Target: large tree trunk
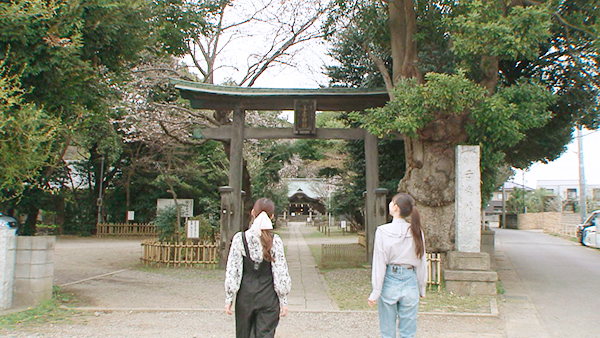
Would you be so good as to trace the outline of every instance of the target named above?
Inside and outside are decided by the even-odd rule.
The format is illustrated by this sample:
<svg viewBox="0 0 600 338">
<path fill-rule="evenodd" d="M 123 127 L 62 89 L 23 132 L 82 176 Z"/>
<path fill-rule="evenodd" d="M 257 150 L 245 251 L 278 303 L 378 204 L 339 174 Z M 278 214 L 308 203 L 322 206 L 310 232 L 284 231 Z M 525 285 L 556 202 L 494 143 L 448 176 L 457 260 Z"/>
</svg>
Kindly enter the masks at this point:
<svg viewBox="0 0 600 338">
<path fill-rule="evenodd" d="M 23 226 L 23 228 L 20 232 L 21 235 L 29 236 L 33 236 L 36 234 L 37 230 L 37 220 L 39 213 L 40 209 L 36 206 L 31 205 L 28 209 L 27 207 L 27 218 Z"/>
<path fill-rule="evenodd" d="M 414 0 L 393 0 L 389 2 L 389 19 L 391 43 L 391 53 L 393 61 L 393 80 L 395 85 L 401 78 L 419 78 L 421 77 L 418 71 L 417 66 L 418 59 L 416 42 L 413 40 L 413 36 L 417 31 L 416 20 L 416 16 Z"/>
<path fill-rule="evenodd" d="M 451 120 L 433 123 L 415 139 L 405 138 L 406 172 L 404 177 L 399 184 L 398 191 L 410 194 L 416 201 L 422 217 L 422 222 L 426 239 L 427 250 L 434 252 L 452 251 L 454 246 L 455 152 L 451 139 L 455 139 L 456 135 L 451 131 L 462 130 L 460 120 Z M 389 2 L 389 8 L 391 43 L 393 63 L 393 78 L 395 83 L 404 78 L 417 78 L 422 82 L 422 77 L 419 73 L 417 67 L 418 60 L 417 47 L 412 37 L 417 32 L 416 21 L 416 15 L 413 0 L 394 0 Z"/>
<path fill-rule="evenodd" d="M 66 216 L 65 204 L 65 200 L 64 195 L 60 194 L 54 196 L 55 205 L 56 213 L 57 211 L 57 216 L 55 220 L 56 222 L 59 226 L 58 231 L 58 235 L 63 235 L 64 229 L 64 224 Z"/>
<path fill-rule="evenodd" d="M 448 116 L 438 119 L 419 132 L 419 139 L 405 138 L 406 174 L 399 184 L 399 191 L 408 193 L 415 198 L 422 217 L 422 222 L 427 242 L 427 250 L 433 252 L 446 252 L 454 249 L 455 230 L 454 225 L 455 203 L 455 145 L 465 142 L 467 138 L 464 128 L 466 115 L 459 116 Z"/>
<path fill-rule="evenodd" d="M 416 201 L 417 207 L 421 213 L 423 228 L 426 238 L 427 250 L 431 252 L 444 252 L 453 250 L 455 233 L 454 229 L 455 171 L 455 148 L 446 144 L 407 138 L 405 142 L 407 166 L 406 174 L 399 184 L 398 191 L 410 194 Z"/>
</svg>

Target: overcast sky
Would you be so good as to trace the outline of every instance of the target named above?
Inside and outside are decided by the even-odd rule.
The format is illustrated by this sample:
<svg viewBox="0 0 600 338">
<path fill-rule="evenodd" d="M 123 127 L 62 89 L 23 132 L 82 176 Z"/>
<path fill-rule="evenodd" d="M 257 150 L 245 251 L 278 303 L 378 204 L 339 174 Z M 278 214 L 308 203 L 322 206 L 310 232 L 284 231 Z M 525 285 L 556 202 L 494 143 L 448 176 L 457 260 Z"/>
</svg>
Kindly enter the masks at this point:
<svg viewBox="0 0 600 338">
<path fill-rule="evenodd" d="M 533 165 L 525 173 L 524 177 L 525 181 L 524 184 L 529 187 L 536 188 L 538 180 L 579 180 L 579 164 L 577 140 L 575 138 L 568 146 L 568 150 L 564 153 L 556 160 L 548 164 L 544 164 L 538 163 Z M 586 184 L 591 184 L 600 185 L 600 131 L 592 131 L 584 130 L 582 139 L 584 163 L 584 171 Z M 523 176 L 520 170 L 514 178 L 515 183 L 523 184 Z"/>
</svg>

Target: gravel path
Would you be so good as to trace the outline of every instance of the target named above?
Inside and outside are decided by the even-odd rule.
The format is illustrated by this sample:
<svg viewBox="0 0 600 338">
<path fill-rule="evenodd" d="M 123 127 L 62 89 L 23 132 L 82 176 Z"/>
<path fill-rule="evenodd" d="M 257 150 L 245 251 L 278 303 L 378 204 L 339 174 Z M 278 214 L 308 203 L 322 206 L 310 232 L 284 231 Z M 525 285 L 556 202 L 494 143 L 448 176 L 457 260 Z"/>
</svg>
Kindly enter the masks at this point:
<svg viewBox="0 0 600 338">
<path fill-rule="evenodd" d="M 235 325 L 233 317 L 227 315 L 222 311 L 209 311 L 181 312 L 100 312 L 73 319 L 73 323 L 52 324 L 41 327 L 31 327 L 24 330 L 8 332 L 1 337 L 25 338 L 52 337 L 76 337 L 80 338 L 97 337 L 117 338 L 154 337 L 168 338 L 191 337 L 235 337 Z M 353 337 L 379 337 L 377 314 L 373 312 L 345 313 L 317 313 L 293 312 L 281 319 L 276 336 L 293 338 L 316 337 L 344 338 Z M 505 337 L 502 322 L 495 318 L 471 318 L 436 316 L 420 316 L 418 337 L 446 337 L 450 338 Z"/>
</svg>

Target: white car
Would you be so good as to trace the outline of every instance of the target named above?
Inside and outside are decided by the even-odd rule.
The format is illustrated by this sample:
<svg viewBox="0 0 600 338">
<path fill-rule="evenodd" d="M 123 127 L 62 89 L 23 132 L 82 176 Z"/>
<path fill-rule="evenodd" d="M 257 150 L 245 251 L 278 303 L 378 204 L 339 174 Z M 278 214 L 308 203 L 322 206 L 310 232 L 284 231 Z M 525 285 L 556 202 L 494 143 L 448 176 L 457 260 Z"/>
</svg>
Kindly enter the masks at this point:
<svg viewBox="0 0 600 338">
<path fill-rule="evenodd" d="M 600 210 L 595 210 L 597 211 L 592 212 L 583 224 L 578 225 L 578 239 L 582 245 L 591 247 L 600 248 L 600 233 L 598 227 L 600 220 Z"/>
<path fill-rule="evenodd" d="M 5 215 L 1 213 L 0 214 L 0 227 L 16 228 L 18 227 L 18 223 L 16 219 L 10 216 Z"/>
</svg>

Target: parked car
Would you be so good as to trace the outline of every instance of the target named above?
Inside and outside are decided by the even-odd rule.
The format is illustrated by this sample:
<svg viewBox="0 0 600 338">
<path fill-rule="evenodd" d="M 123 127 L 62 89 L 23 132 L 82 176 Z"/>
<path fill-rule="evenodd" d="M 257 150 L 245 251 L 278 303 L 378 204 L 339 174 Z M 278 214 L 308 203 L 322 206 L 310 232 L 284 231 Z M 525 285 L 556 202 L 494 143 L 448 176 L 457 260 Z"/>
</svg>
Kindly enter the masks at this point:
<svg viewBox="0 0 600 338">
<path fill-rule="evenodd" d="M 578 225 L 578 231 L 577 233 L 579 242 L 583 245 L 593 247 L 600 248 L 600 233 L 598 233 L 598 227 L 600 220 L 600 209 L 592 212 L 583 224 Z"/>
<path fill-rule="evenodd" d="M 14 228 L 14 229 L 18 228 L 18 220 L 13 217 L 5 215 L 1 213 L 0 214 L 0 227 L 5 227 Z"/>
</svg>

